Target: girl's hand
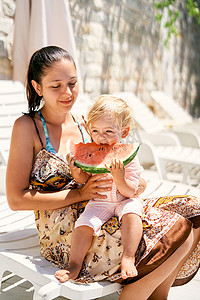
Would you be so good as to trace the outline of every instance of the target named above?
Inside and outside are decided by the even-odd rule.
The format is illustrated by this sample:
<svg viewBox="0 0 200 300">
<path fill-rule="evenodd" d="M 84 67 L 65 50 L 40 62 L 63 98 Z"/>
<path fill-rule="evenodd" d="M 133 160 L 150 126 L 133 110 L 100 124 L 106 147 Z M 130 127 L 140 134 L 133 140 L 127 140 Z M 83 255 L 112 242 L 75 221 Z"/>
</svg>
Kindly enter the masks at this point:
<svg viewBox="0 0 200 300">
<path fill-rule="evenodd" d="M 89 177 L 89 178 L 85 185 L 78 189 L 83 200 L 89 200 L 93 198 L 105 199 L 108 197 L 102 193 L 105 193 L 111 190 L 112 183 L 112 179 L 110 179 L 108 180 L 106 175 L 104 174 L 100 174 Z"/>
<path fill-rule="evenodd" d="M 105 166 L 111 173 L 115 182 L 118 182 L 124 178 L 125 171 L 124 170 L 123 162 L 121 160 L 117 159 L 113 159 L 111 163 L 111 166 L 109 166 L 105 164 Z"/>
<path fill-rule="evenodd" d="M 72 175 L 74 179 L 78 182 L 82 184 L 85 184 L 88 179 L 88 177 L 89 177 L 91 176 L 87 173 L 81 170 L 81 168 L 80 168 L 75 165 L 75 160 L 73 155 L 72 157 L 69 153 L 66 158 L 68 162 L 71 172 Z"/>
<path fill-rule="evenodd" d="M 76 181 L 80 175 L 80 168 L 77 167 L 77 165 L 76 167 L 74 163 L 75 161 L 74 157 L 70 154 L 67 154 L 66 158 L 71 171 L 72 175 Z"/>
<path fill-rule="evenodd" d="M 66 155 L 66 159 L 70 168 L 70 169 L 75 168 L 77 168 L 74 163 L 75 161 L 74 157 L 69 153 Z"/>
</svg>

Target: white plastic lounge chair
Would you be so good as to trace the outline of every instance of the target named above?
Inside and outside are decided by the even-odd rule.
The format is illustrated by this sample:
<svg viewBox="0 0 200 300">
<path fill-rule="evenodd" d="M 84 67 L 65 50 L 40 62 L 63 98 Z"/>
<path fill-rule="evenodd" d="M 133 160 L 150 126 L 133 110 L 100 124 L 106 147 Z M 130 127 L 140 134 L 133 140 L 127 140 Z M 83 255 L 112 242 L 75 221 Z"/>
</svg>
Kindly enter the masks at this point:
<svg viewBox="0 0 200 300">
<path fill-rule="evenodd" d="M 5 190 L 5 174 L 9 151 L 12 128 L 14 122 L 22 113 L 27 111 L 27 105 L 24 100 L 24 94 L 19 93 L 17 94 L 7 95 L 3 95 L 3 96 L 0 101 L 0 193 L 3 193 Z M 13 98 L 17 98 L 19 102 L 17 102 L 14 104 L 8 102 L 4 104 L 2 100 L 3 99 L 4 101 L 8 100 L 12 101 Z"/>
<path fill-rule="evenodd" d="M 40 253 L 40 249 L 37 232 L 35 227 L 33 213 L 29 211 L 15 212 L 11 211 L 8 207 L 5 196 L 1 196 L 0 199 L 0 233 L 0 278 L 2 278 L 5 271 L 10 271 L 31 283 L 34 288 L 33 300 L 48 300 L 53 299 L 59 296 L 62 296 L 68 299 L 79 300 L 85 300 L 94 299 L 112 294 L 120 290 L 121 285 L 116 283 L 112 283 L 105 281 L 88 284 L 77 284 L 72 281 L 69 281 L 63 284 L 59 283 L 54 277 L 54 274 L 57 269 L 51 265 L 48 261 L 41 257 Z M 185 194 L 190 194 L 199 196 L 199 189 L 175 182 L 166 181 L 162 181 L 159 179 L 153 179 L 152 176 L 144 173 L 144 177 L 147 181 L 147 188 L 142 197 L 150 197 L 166 195 Z M 22 282 L 23 280 L 18 283 L 13 283 L 13 288 Z"/>
<path fill-rule="evenodd" d="M 174 128 L 170 128 L 166 126 L 166 123 L 155 115 L 146 104 L 142 101 L 134 94 L 130 92 L 118 92 L 120 93 L 116 93 L 116 95 L 123 97 L 132 107 L 134 113 L 135 121 L 137 122 L 141 129 L 148 133 L 161 133 L 165 132 L 169 135 L 173 136 L 177 136 L 179 141 L 183 146 L 200 147 L 200 141 L 195 131 L 189 130 L 188 131 L 183 128 L 178 130 L 174 130 Z"/>
<path fill-rule="evenodd" d="M 162 91 L 158 90 L 159 91 L 152 91 L 151 94 L 152 99 L 156 102 L 165 113 L 171 120 L 172 121 L 172 125 L 173 127 L 173 122 L 174 120 L 174 125 L 183 124 L 187 124 L 187 125 L 191 124 L 191 127 L 197 128 L 195 127 L 200 125 L 200 124 L 198 119 L 194 119 L 183 107 L 169 95 L 166 93 Z"/>
<path fill-rule="evenodd" d="M 197 174 L 197 180 L 200 180 L 199 172 L 200 168 L 200 148 L 182 146 L 177 136 L 173 132 L 166 130 L 160 120 L 156 118 L 147 106 L 137 97 L 133 93 L 129 92 L 120 92 L 115 94 L 124 99 L 130 106 L 133 110 L 134 118 L 139 127 L 139 132 L 141 136 L 143 142 L 149 144 L 152 148 L 152 152 L 156 158 L 154 161 L 156 161 L 158 172 L 162 179 L 167 179 L 167 167 L 168 163 L 174 163 L 171 166 L 175 164 L 181 166 L 183 175 L 182 180 L 183 183 L 187 183 L 188 177 L 192 168 Z"/>
<path fill-rule="evenodd" d="M 182 124 L 186 124 L 194 122 L 192 117 L 185 109 L 181 107 L 177 101 L 176 101 L 171 97 L 162 91 L 152 91 L 151 94 L 152 99 L 160 106 L 171 120 L 175 122 Z"/>
<path fill-rule="evenodd" d="M 4 160 L 0 158 L 0 164 L 4 164 L 4 166 L 7 162 L 9 146 L 10 146 L 10 142 L 12 130 L 12 125 L 13 127 L 14 122 L 22 113 L 27 111 L 27 105 L 26 101 L 13 104 L 11 103 L 2 104 L 2 101 L 0 101 L 0 151 L 4 159 Z M 6 100 L 16 96 L 17 95 L 11 96 L 6 96 L 8 95 L 4 96 L 4 101 L 6 98 Z M 22 101 L 24 98 L 23 94 L 21 95 L 20 93 L 20 97 L 18 94 L 19 101 Z"/>
<path fill-rule="evenodd" d="M 19 81 L 7 80 L 0 80 L 0 95 L 8 94 L 12 94 L 12 93 L 16 94 L 17 93 L 24 93 L 25 89 L 24 85 Z"/>
<path fill-rule="evenodd" d="M 151 166 L 155 163 L 156 168 L 161 179 L 168 179 L 169 172 L 173 171 L 179 173 L 181 172 L 181 177 L 176 176 L 176 180 L 178 180 L 184 183 L 188 183 L 192 176 L 195 185 L 200 184 L 200 149 L 179 146 L 168 143 L 159 146 L 159 135 L 151 134 L 141 133 L 143 143 L 141 149 L 142 150 L 143 146 L 145 150 L 139 152 L 138 156 L 139 155 L 142 165 L 147 165 Z M 146 149 L 151 153 L 145 156 Z M 158 139 L 153 145 L 152 140 Z"/>
<path fill-rule="evenodd" d="M 10 142 L 12 127 L 14 122 L 16 118 L 20 116 L 22 112 L 27 112 L 27 102 L 25 96 L 25 87 L 21 82 L 9 80 L 0 80 L 0 165 L 6 165 L 8 153 Z"/>
<path fill-rule="evenodd" d="M 180 139 L 183 141 L 184 137 L 183 133 L 187 133 L 195 136 L 199 143 L 200 145 L 200 119 L 194 119 L 185 109 L 181 107 L 178 102 L 173 99 L 173 98 L 162 91 L 152 91 L 151 96 L 156 106 L 158 106 L 165 114 L 165 121 L 168 126 L 175 132 L 179 135 Z"/>
<path fill-rule="evenodd" d="M 19 117 L 22 113 L 27 111 L 27 102 L 25 96 L 25 87 L 21 82 L 9 80 L 0 80 L 0 194 L 5 192 L 5 174 L 8 155 L 10 145 L 10 141 L 12 129 L 13 124 L 17 117 Z"/>
</svg>

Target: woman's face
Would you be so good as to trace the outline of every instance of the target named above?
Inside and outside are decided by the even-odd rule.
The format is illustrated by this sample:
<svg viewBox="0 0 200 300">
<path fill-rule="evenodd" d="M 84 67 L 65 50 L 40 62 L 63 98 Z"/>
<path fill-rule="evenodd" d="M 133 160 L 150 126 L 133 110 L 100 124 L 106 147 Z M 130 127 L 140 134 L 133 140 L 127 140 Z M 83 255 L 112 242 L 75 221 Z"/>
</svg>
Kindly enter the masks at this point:
<svg viewBox="0 0 200 300">
<path fill-rule="evenodd" d="M 33 82 L 32 83 L 36 90 L 39 96 L 43 96 L 44 101 L 46 107 L 54 109 L 55 111 L 64 112 L 70 111 L 77 98 L 79 89 L 77 78 L 77 73 L 74 64 L 70 61 L 66 59 L 62 59 L 60 62 L 56 62 L 52 67 L 46 70 L 46 74 L 42 77 L 41 84 Z"/>
</svg>

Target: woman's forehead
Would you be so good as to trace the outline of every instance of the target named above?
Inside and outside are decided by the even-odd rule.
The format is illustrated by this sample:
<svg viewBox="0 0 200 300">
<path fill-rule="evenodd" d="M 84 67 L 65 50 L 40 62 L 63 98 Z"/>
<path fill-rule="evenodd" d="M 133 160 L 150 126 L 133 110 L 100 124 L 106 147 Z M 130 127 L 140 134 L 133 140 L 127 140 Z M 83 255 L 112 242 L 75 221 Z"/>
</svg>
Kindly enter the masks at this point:
<svg viewBox="0 0 200 300">
<path fill-rule="evenodd" d="M 51 67 L 47 68 L 44 76 L 42 78 L 50 81 L 60 81 L 67 78 L 70 79 L 77 78 L 77 73 L 73 62 L 69 60 L 65 59 L 61 59 L 63 60 L 54 63 Z"/>
</svg>

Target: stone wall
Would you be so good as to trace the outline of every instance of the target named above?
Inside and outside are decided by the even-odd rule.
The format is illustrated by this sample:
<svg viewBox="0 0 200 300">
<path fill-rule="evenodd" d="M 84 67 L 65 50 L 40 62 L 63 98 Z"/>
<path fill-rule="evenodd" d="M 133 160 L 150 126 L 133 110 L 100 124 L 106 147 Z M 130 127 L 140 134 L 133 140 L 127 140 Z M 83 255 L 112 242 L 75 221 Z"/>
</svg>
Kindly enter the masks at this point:
<svg viewBox="0 0 200 300">
<path fill-rule="evenodd" d="M 69 1 L 78 53 L 84 91 L 96 96 L 100 93 L 110 93 L 122 90 L 131 91 L 138 95 L 141 99 L 149 103 L 151 99 L 150 92 L 154 89 L 162 89 L 173 95 L 187 110 L 196 115 L 200 115 L 200 26 L 190 19 L 185 12 L 184 5 L 180 4 L 181 17 L 178 24 L 180 33 L 178 37 L 171 40 L 170 48 L 166 49 L 163 45 L 163 32 L 155 19 L 155 13 L 152 0 L 71 0 Z M 0 26 L 0 78 L 12 78 L 12 67 L 9 63 L 10 55 L 10 44 L 12 44 L 13 32 L 13 20 L 15 0 L 0 0 L 0 24 L 5 24 Z M 5 31 L 1 29 L 5 27 Z"/>
<path fill-rule="evenodd" d="M 15 0 L 0 0 L 0 79 L 8 79 L 12 78 L 12 69 L 11 60 L 13 39 L 14 29 L 14 19 L 15 9 L 16 5 Z"/>
<path fill-rule="evenodd" d="M 74 24 L 74 28 L 82 71 L 85 92 L 96 93 L 97 89 L 103 93 L 124 90 L 129 90 L 133 91 L 137 94 L 145 94 L 147 90 L 155 87 L 156 81 L 156 74 L 159 69 L 158 63 L 161 54 L 157 49 L 157 45 L 159 41 L 159 35 L 156 31 L 158 25 L 155 20 L 153 6 L 153 1 L 127 0 L 113 0 L 109 1 L 103 0 L 96 0 L 82 1 L 72 0 L 70 2 L 71 12 Z M 160 76 L 157 76 L 158 81 Z"/>
<path fill-rule="evenodd" d="M 174 40 L 173 49 L 174 56 L 172 68 L 172 71 L 174 75 L 171 79 L 173 83 L 173 94 L 186 109 L 194 116 L 200 117 L 200 25 L 198 25 L 196 21 L 188 17 L 188 16 L 183 8 L 183 4 L 180 4 L 181 17 L 179 24 L 179 31 L 180 33 L 177 39 Z"/>
</svg>

